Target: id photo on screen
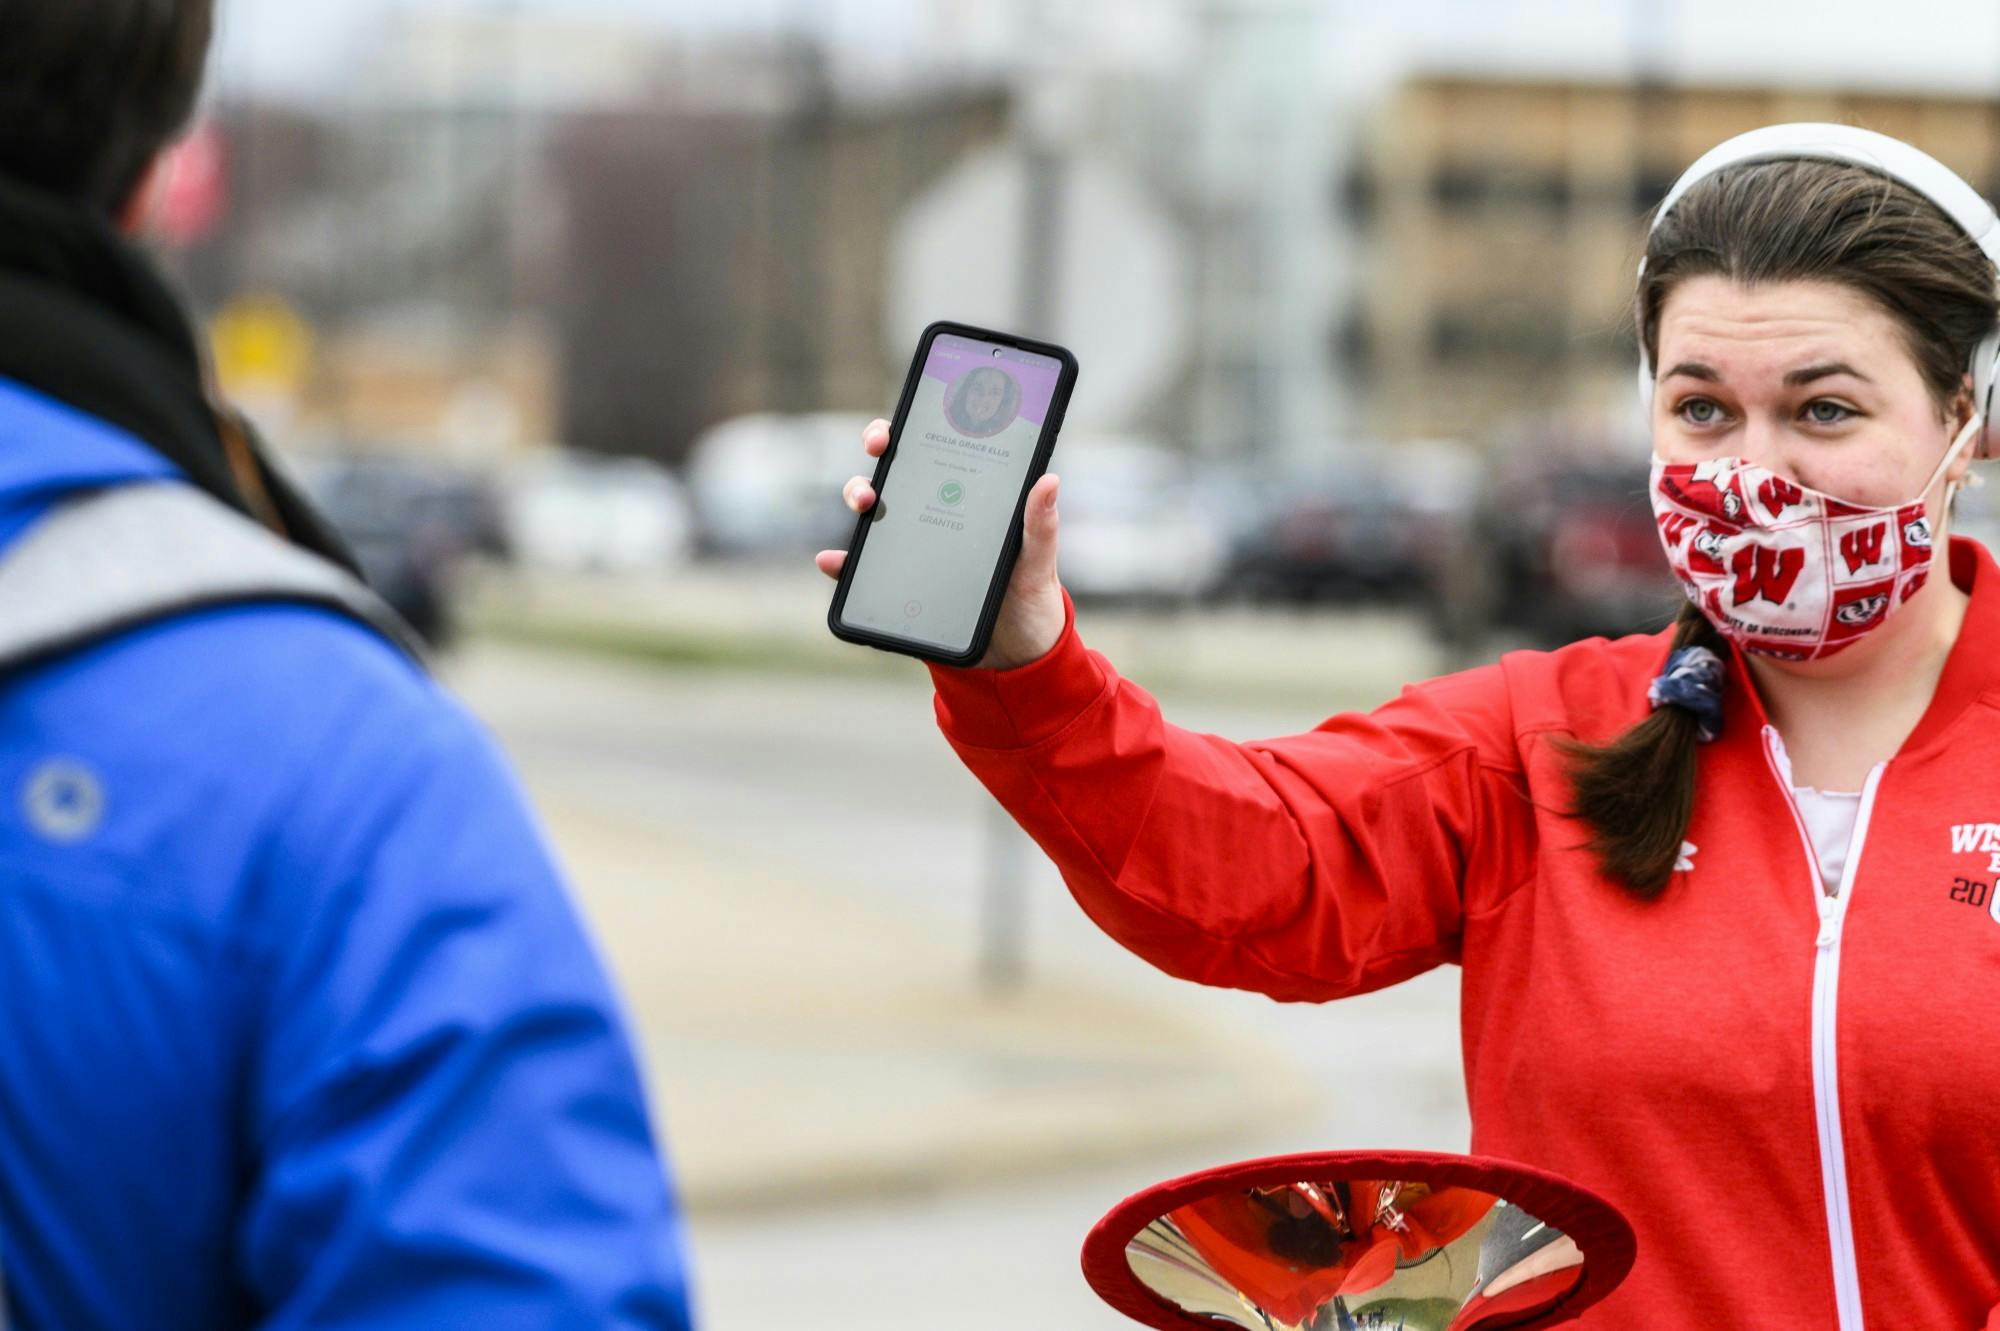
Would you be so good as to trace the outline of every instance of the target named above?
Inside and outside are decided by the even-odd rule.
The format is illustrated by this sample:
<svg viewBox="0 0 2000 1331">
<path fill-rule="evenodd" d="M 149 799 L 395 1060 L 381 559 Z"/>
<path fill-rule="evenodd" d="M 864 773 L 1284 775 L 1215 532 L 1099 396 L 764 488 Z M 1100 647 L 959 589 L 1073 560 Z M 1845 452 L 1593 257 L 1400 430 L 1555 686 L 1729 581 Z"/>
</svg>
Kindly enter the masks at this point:
<svg viewBox="0 0 2000 1331">
<path fill-rule="evenodd" d="M 977 438 L 989 437 L 1005 429 L 1019 414 L 1022 394 L 1019 382 L 1005 370 L 997 366 L 978 366 L 964 374 L 949 388 L 945 402 L 945 413 L 948 422 L 961 433 Z"/>
</svg>

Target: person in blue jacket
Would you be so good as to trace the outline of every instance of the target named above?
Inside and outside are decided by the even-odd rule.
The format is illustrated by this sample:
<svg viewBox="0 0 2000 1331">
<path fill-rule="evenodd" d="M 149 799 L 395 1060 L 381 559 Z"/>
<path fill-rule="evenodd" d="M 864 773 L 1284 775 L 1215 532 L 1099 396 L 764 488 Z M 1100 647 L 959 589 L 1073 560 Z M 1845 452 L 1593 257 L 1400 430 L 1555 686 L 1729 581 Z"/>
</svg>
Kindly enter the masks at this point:
<svg viewBox="0 0 2000 1331">
<path fill-rule="evenodd" d="M 125 233 L 143 212 L 160 154 L 188 117 L 209 43 L 210 0 L 44 0 L 0 6 L 0 1266 L 10 1327 L 70 1331 L 321 1328 L 686 1328 L 681 1229 L 622 1015 L 518 788 L 486 733 L 425 673 L 392 615 L 362 589 L 342 548 L 208 391 L 189 320 Z"/>
</svg>

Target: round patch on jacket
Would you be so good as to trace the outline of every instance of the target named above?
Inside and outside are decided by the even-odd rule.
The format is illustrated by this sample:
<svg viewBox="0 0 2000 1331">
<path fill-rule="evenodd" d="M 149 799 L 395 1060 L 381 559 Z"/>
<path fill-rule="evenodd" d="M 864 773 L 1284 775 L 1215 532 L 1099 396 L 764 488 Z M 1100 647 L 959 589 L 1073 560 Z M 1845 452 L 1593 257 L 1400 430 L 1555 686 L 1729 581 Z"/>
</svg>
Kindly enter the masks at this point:
<svg viewBox="0 0 2000 1331">
<path fill-rule="evenodd" d="M 105 799 L 102 783 L 90 767 L 72 758 L 50 758 L 32 770 L 21 789 L 21 806 L 30 828 L 46 839 L 66 845 L 89 838 L 102 821 Z"/>
</svg>

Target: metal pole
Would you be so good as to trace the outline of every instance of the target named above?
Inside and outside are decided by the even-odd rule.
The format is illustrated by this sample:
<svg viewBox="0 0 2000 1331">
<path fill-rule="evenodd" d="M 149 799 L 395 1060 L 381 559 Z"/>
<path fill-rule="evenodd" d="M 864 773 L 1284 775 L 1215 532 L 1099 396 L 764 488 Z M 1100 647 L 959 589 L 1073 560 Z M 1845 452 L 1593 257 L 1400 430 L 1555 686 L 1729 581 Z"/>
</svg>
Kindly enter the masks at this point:
<svg viewBox="0 0 2000 1331">
<path fill-rule="evenodd" d="M 1026 981 L 1027 904 L 1025 874 L 1027 837 L 995 799 L 984 800 L 984 870 L 982 882 L 978 968 L 980 988 L 989 995 L 1002 996 L 1020 992 Z"/>
<path fill-rule="evenodd" d="M 1017 310 L 1022 330 L 1032 336 L 1045 337 L 1054 334 L 1055 296 L 1063 201 L 1063 165 L 1055 149 L 1038 134 L 1030 134 L 1023 146 L 1022 157 L 1024 180 Z"/>
<path fill-rule="evenodd" d="M 1016 303 L 1019 328 L 1031 336 L 1054 336 L 1064 201 L 1064 164 L 1050 126 L 1036 123 L 1038 109 L 1029 100 L 1046 92 L 1047 70 L 1034 63 L 1049 30 L 1046 4 L 1021 5 L 1015 53 L 1024 70 L 1015 85 L 1014 123 L 1023 170 L 1022 211 L 1019 221 L 1020 246 Z M 1026 980 L 1027 921 L 1026 836 L 997 802 L 987 800 L 984 817 L 985 871 L 983 875 L 978 971 L 982 989 L 997 996 L 1020 991 Z"/>
</svg>

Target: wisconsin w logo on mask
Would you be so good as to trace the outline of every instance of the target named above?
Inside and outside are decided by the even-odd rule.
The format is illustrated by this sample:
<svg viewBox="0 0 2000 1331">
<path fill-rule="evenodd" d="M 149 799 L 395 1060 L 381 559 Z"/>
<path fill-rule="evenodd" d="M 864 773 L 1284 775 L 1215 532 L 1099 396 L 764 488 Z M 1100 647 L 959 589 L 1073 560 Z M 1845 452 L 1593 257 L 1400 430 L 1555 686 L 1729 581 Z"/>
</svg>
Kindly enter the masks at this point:
<svg viewBox="0 0 2000 1331">
<path fill-rule="evenodd" d="M 1774 518 L 1782 515 L 1785 509 L 1802 501 L 1804 494 L 1802 487 L 1774 475 L 1766 478 L 1758 487 L 1757 491 L 1759 499 Z"/>
<path fill-rule="evenodd" d="M 1842 535 L 1839 544 L 1840 552 L 1851 575 L 1864 567 L 1881 561 L 1887 524 L 1878 524 L 1867 528 L 1848 531 Z"/>
<path fill-rule="evenodd" d="M 1757 599 L 1782 604 L 1786 600 L 1804 567 L 1804 550 L 1794 547 L 1777 549 L 1761 546 L 1742 546 L 1735 551 L 1729 566 L 1735 578 L 1734 603 L 1739 606 Z"/>
</svg>

